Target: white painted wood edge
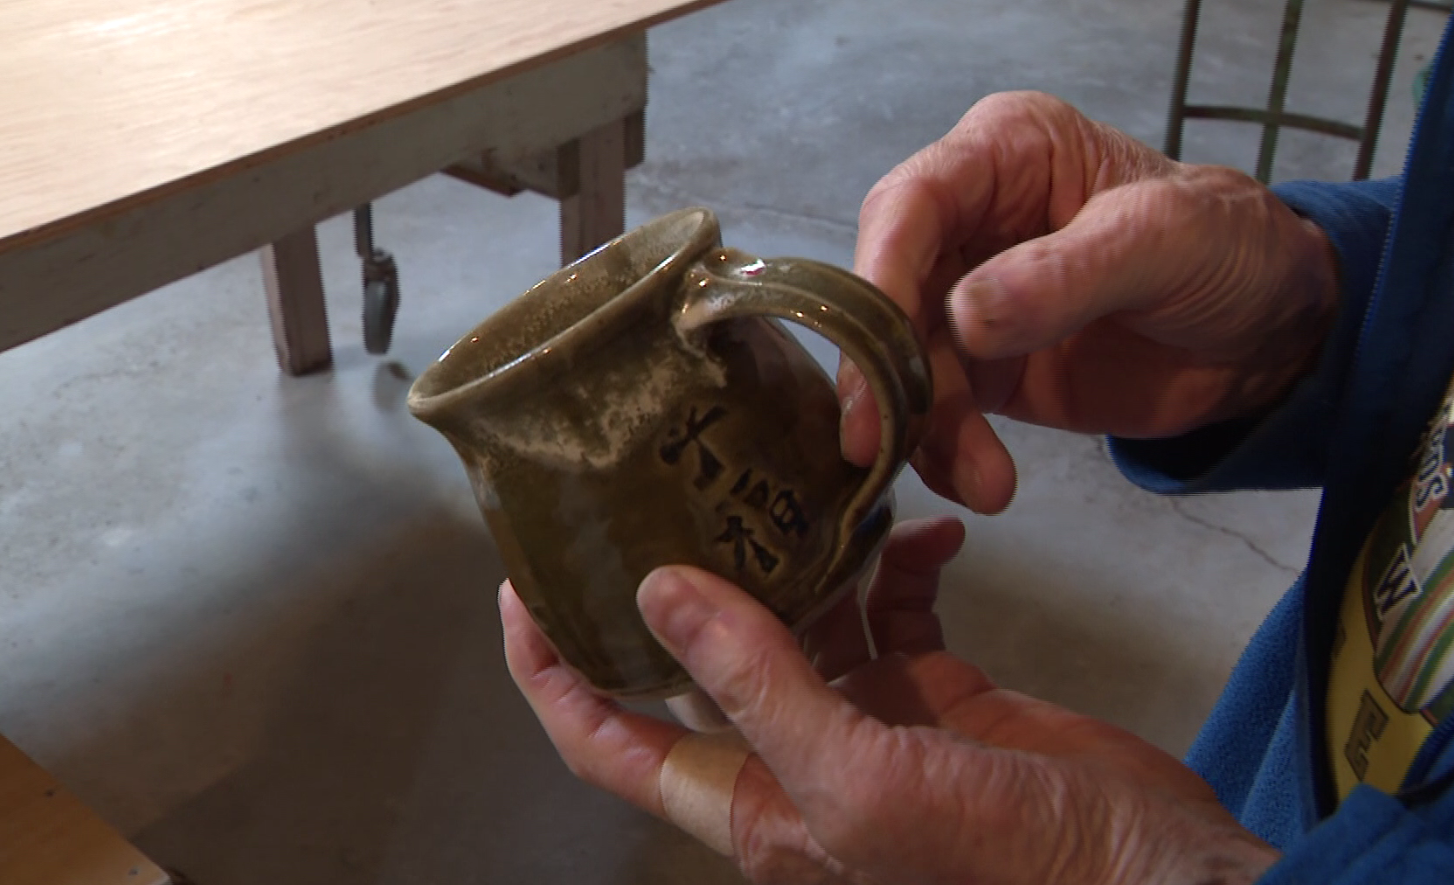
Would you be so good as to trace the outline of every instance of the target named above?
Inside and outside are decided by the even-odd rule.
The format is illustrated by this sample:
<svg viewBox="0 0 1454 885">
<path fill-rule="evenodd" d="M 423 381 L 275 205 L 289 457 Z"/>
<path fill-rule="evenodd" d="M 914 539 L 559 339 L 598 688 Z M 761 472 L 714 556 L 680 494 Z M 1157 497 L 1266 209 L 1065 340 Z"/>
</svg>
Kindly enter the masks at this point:
<svg viewBox="0 0 1454 885">
<path fill-rule="evenodd" d="M 290 151 L 280 150 L 191 178 L 156 192 L 95 223 L 59 226 L 37 242 L 25 242 L 0 253 L 0 352 L 56 330 L 163 285 L 267 244 L 299 229 L 367 202 L 436 172 L 473 153 L 491 150 L 514 154 L 552 148 L 644 108 L 647 94 L 646 39 L 639 33 L 425 106 Z"/>
</svg>

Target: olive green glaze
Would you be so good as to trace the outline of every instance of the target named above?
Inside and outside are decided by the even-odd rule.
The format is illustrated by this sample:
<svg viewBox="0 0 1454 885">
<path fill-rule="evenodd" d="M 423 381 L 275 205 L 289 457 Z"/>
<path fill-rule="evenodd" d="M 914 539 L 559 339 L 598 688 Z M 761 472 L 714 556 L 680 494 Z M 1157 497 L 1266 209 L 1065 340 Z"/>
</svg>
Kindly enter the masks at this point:
<svg viewBox="0 0 1454 885">
<path fill-rule="evenodd" d="M 830 266 L 799 259 L 760 260 L 720 246 L 719 226 L 709 210 L 691 209 L 662 216 L 549 277 L 461 339 L 415 382 L 408 398 L 411 412 L 445 434 L 460 456 L 519 596 L 563 657 L 601 691 L 620 696 L 666 696 L 688 689 L 691 681 L 648 632 L 633 602 L 640 579 L 660 564 L 691 564 L 722 574 L 764 601 L 785 623 L 800 629 L 840 597 L 875 554 L 893 520 L 887 491 L 918 440 L 932 398 L 927 363 L 907 319 L 892 302 L 863 280 Z M 857 468 L 839 456 L 839 409 L 832 383 L 812 358 L 771 316 L 797 322 L 824 334 L 861 367 L 882 410 L 881 454 L 870 469 Z"/>
</svg>

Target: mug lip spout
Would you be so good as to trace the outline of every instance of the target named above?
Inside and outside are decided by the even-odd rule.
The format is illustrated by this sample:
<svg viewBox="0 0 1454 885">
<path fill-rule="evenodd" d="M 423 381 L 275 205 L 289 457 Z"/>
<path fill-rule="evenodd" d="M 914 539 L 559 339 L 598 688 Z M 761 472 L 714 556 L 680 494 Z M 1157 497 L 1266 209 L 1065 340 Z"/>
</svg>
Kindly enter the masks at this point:
<svg viewBox="0 0 1454 885">
<path fill-rule="evenodd" d="M 652 230 L 670 226 L 694 215 L 698 221 L 672 252 L 630 285 L 597 306 L 571 325 L 479 376 L 452 387 L 427 394 L 422 392 L 457 348 L 478 340 L 486 332 L 499 311 L 490 314 L 454 342 L 414 380 L 407 398 L 408 409 L 417 419 L 433 424 L 460 403 L 472 398 L 484 387 L 497 385 L 526 364 L 539 364 L 557 354 L 563 354 L 574 341 L 591 333 L 593 328 L 630 309 L 642 289 L 653 284 L 677 266 L 694 260 L 720 240 L 720 227 L 714 211 L 696 206 L 669 212 L 617 237 L 555 271 L 512 300 L 512 304 L 534 292 L 560 283 L 604 252 L 630 237 L 649 236 Z"/>
</svg>

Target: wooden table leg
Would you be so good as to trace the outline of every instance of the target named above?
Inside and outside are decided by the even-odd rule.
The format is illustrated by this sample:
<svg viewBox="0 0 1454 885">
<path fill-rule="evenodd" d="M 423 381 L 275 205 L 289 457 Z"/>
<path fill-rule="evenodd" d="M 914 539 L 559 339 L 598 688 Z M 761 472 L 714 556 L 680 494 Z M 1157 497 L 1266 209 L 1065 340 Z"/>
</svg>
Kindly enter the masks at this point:
<svg viewBox="0 0 1454 885">
<path fill-rule="evenodd" d="M 575 193 L 560 200 L 561 243 L 562 264 L 567 264 L 624 232 L 624 178 L 627 161 L 626 120 L 619 120 L 588 132 L 573 143 L 559 149 L 560 161 L 578 163 L 579 185 Z"/>
<path fill-rule="evenodd" d="M 279 240 L 260 251 L 273 337 L 280 367 L 288 375 L 301 375 L 327 367 L 332 360 L 316 234 L 311 225 Z"/>
</svg>

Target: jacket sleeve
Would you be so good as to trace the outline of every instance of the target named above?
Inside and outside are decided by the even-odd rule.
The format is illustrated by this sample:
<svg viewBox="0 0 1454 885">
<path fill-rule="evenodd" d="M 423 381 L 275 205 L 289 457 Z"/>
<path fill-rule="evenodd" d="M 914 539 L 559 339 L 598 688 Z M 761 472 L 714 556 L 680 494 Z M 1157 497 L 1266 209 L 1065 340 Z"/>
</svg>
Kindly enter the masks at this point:
<svg viewBox="0 0 1454 885">
<path fill-rule="evenodd" d="M 1299 382 L 1282 402 L 1265 415 L 1218 423 L 1172 439 L 1155 440 L 1110 439 L 1110 453 L 1125 476 L 1144 488 L 1161 493 L 1189 493 L 1251 488 L 1278 489 L 1318 486 L 1322 481 L 1326 459 L 1326 441 L 1345 394 L 1365 315 L 1372 296 L 1390 220 L 1400 191 L 1400 178 L 1348 183 L 1290 182 L 1274 187 L 1274 193 L 1295 211 L 1320 225 L 1338 255 L 1340 293 L 1338 315 L 1313 371 Z"/>
<path fill-rule="evenodd" d="M 1454 880 L 1454 804 L 1450 793 L 1427 805 L 1412 805 L 1367 786 L 1359 786 L 1345 799 L 1338 811 L 1288 848 L 1282 859 L 1260 879 L 1258 885 L 1376 885 L 1380 883 L 1399 883 L 1403 885 L 1446 885 Z"/>
</svg>

